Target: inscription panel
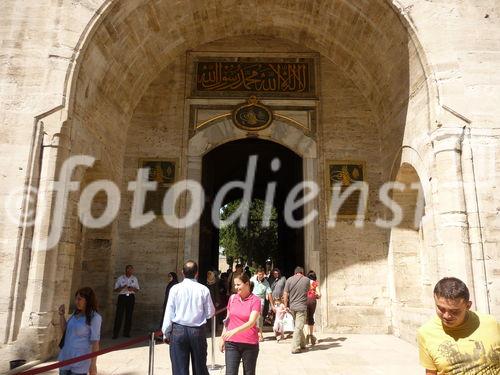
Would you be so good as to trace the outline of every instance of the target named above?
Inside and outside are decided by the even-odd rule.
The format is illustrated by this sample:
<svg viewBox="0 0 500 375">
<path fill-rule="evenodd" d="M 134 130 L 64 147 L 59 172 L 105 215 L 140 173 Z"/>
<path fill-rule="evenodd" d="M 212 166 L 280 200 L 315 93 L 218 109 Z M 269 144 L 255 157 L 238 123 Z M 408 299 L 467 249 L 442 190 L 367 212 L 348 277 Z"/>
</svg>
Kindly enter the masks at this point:
<svg viewBox="0 0 500 375">
<path fill-rule="evenodd" d="M 331 203 L 333 186 L 340 186 L 340 194 L 342 195 L 353 183 L 365 181 L 365 176 L 366 172 L 365 167 L 365 162 L 361 161 L 329 161 L 327 165 L 327 172 L 329 193 L 328 198 L 329 202 Z M 340 207 L 337 216 L 339 218 L 355 218 L 358 210 L 358 206 L 363 203 L 361 197 L 361 190 L 354 190 L 347 198 Z M 366 213 L 366 207 L 362 206 L 363 213 Z"/>
<path fill-rule="evenodd" d="M 314 58 L 275 59 L 269 58 L 203 58 L 194 60 L 194 80 L 192 88 L 192 97 L 248 97 L 253 94 L 259 97 L 312 98 L 316 96 Z"/>
</svg>

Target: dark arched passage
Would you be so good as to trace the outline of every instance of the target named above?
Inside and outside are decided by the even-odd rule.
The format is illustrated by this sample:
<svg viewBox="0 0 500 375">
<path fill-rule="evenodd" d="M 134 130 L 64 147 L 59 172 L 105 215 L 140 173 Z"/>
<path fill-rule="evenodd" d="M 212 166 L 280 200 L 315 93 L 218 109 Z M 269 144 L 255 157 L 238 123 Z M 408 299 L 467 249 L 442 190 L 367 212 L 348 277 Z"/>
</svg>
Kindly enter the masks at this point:
<svg viewBox="0 0 500 375">
<path fill-rule="evenodd" d="M 203 157 L 202 172 L 202 184 L 206 194 L 206 205 L 200 221 L 200 246 L 199 250 L 200 280 L 204 280 L 207 269 L 218 269 L 219 243 L 219 229 L 212 223 L 211 214 L 213 202 L 218 191 L 227 183 L 231 181 L 244 181 L 246 177 L 249 158 L 252 154 L 257 156 L 257 164 L 253 188 L 252 199 L 265 199 L 268 184 L 276 181 L 276 192 L 273 204 L 278 214 L 278 254 L 275 260 L 275 266 L 279 267 L 287 275 L 291 275 L 295 266 L 304 264 L 304 241 L 303 228 L 294 229 L 287 225 L 284 218 L 284 205 L 290 190 L 302 180 L 302 158 L 289 149 L 279 144 L 265 140 L 253 138 L 248 138 L 226 143 L 212 150 Z M 242 189 L 232 189 L 225 197 L 223 204 L 242 198 L 243 193 Z M 271 162 L 276 158 L 280 160 L 281 166 L 275 173 L 271 168 Z M 302 208 L 293 213 L 295 218 L 299 218 L 303 216 Z"/>
</svg>

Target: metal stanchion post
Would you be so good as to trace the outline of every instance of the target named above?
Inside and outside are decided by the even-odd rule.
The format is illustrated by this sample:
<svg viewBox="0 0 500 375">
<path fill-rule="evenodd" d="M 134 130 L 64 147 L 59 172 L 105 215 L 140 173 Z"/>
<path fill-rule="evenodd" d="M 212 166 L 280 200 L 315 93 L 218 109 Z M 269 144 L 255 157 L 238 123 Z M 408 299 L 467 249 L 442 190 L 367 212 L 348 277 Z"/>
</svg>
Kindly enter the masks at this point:
<svg viewBox="0 0 500 375">
<path fill-rule="evenodd" d="M 155 332 L 152 332 L 150 337 L 149 352 L 149 362 L 148 375 L 154 375 L 154 360 L 155 340 Z"/>
<path fill-rule="evenodd" d="M 151 375 L 152 368 L 151 363 L 151 338 L 149 338 L 149 344 L 148 361 L 148 375 Z"/>
<path fill-rule="evenodd" d="M 223 367 L 224 366 L 216 365 L 215 362 L 215 348 L 216 344 L 215 340 L 216 334 L 216 316 L 215 314 L 212 318 L 211 337 L 211 365 L 207 367 L 210 370 L 217 370 Z"/>
<path fill-rule="evenodd" d="M 212 318 L 212 323 L 211 338 L 212 342 L 211 353 L 211 367 L 214 368 L 215 366 L 215 345 L 216 325 L 216 318 L 215 314 Z"/>
<path fill-rule="evenodd" d="M 155 352 L 155 332 L 152 332 L 151 338 L 152 344 L 152 356 L 151 354 L 152 361 L 151 359 L 152 366 L 152 370 L 151 375 L 155 374 L 154 373 L 154 366 L 155 360 L 154 362 Z"/>
</svg>

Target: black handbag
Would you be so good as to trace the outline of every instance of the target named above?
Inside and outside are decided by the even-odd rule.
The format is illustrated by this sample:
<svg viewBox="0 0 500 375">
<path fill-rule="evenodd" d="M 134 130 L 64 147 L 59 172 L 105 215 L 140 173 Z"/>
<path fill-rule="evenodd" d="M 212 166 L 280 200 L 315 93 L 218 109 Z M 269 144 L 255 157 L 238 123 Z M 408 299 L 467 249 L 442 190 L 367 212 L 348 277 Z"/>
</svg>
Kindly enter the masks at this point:
<svg viewBox="0 0 500 375">
<path fill-rule="evenodd" d="M 63 334 L 59 343 L 59 347 L 61 350 L 64 346 L 66 333 L 66 329 L 65 329 Z"/>
<path fill-rule="evenodd" d="M 60 341 L 59 343 L 59 347 L 61 350 L 64 346 L 66 333 L 67 329 L 65 329 L 62 336 Z M 71 316 L 66 323 L 66 325 L 67 325 L 72 317 L 73 316 Z"/>
</svg>

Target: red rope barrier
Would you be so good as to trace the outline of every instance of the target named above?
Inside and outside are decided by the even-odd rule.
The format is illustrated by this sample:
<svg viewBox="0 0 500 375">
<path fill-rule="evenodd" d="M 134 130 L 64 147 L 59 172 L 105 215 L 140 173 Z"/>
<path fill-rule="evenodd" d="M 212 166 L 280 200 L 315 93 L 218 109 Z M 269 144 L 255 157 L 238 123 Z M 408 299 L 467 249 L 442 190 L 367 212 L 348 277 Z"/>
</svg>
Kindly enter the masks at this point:
<svg viewBox="0 0 500 375">
<path fill-rule="evenodd" d="M 214 316 L 219 315 L 219 313 L 223 312 L 227 310 L 227 307 L 224 307 L 220 309 L 215 312 Z"/>
<path fill-rule="evenodd" d="M 112 346 L 111 347 L 94 352 L 70 359 L 62 361 L 49 365 L 38 368 L 28 370 L 20 373 L 19 375 L 33 375 L 38 374 L 62 367 L 75 363 L 89 359 L 114 351 L 125 348 L 147 340 L 151 337 L 149 336 L 143 336 L 129 340 L 123 343 Z M 157 337 L 161 331 L 154 332 Z"/>
<path fill-rule="evenodd" d="M 19 375 L 33 375 L 43 373 L 55 369 L 79 362 L 89 359 L 114 351 L 125 348 L 144 341 L 149 340 L 150 336 L 148 335 L 132 339 L 120 344 L 115 345 L 101 350 L 89 353 L 81 356 L 66 360 L 62 361 L 49 365 L 37 368 L 27 370 L 23 372 L 19 373 Z M 215 312 L 214 317 L 227 309 L 225 307 Z M 155 337 L 161 336 L 163 331 L 159 330 L 155 332 Z"/>
</svg>

